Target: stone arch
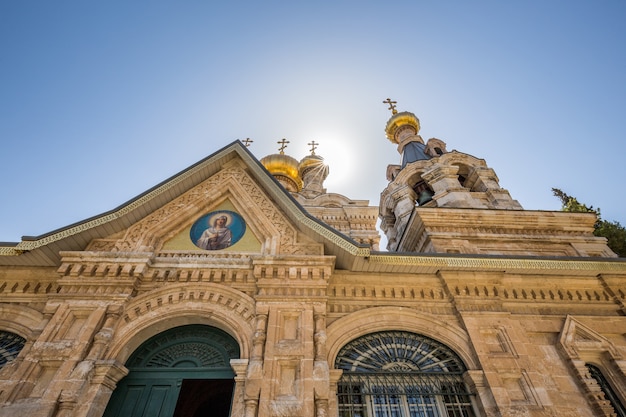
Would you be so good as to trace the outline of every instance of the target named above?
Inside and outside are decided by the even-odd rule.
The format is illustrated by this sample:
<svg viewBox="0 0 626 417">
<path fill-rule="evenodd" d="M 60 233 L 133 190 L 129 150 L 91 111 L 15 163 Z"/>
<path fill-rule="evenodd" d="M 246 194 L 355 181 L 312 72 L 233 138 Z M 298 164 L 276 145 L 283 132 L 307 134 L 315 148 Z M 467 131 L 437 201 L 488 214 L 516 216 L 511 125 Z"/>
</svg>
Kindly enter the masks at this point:
<svg viewBox="0 0 626 417">
<path fill-rule="evenodd" d="M 329 364 L 334 364 L 337 356 L 341 348 L 351 341 L 367 334 L 387 330 L 400 330 L 412 332 L 424 335 L 443 343 L 455 352 L 462 359 L 468 370 L 480 369 L 479 363 L 470 344 L 468 334 L 460 327 L 441 320 L 433 316 L 420 312 L 400 307 L 376 307 L 361 310 L 339 319 L 328 326 L 327 331 L 327 359 Z"/>
<path fill-rule="evenodd" d="M 454 151 L 443 154 L 439 158 L 439 163 L 447 165 L 457 165 L 461 164 L 466 165 L 472 167 L 487 167 L 486 161 L 483 159 L 477 158 L 471 155 L 453 150 Z"/>
<path fill-rule="evenodd" d="M 445 153 L 438 158 L 440 165 L 451 167 L 455 167 L 456 171 L 454 174 L 458 180 L 459 186 L 471 192 L 486 191 L 485 185 L 479 180 L 480 174 L 486 170 L 492 171 L 487 166 L 486 161 L 467 154 L 456 151 L 451 151 L 453 152 Z"/>
<path fill-rule="evenodd" d="M 432 198 L 435 194 L 433 188 L 429 185 L 427 181 L 422 178 L 422 175 L 425 169 L 418 169 L 409 172 L 407 178 L 406 177 L 407 184 L 410 188 L 409 196 L 414 203 L 418 205 L 423 205 L 432 200 Z"/>
<path fill-rule="evenodd" d="M 7 304 L 0 304 L 0 330 L 5 330 L 16 334 L 28 340 L 31 336 L 32 331 L 37 327 L 40 326 L 44 318 L 43 314 L 38 311 L 26 306 L 19 306 Z"/>
<path fill-rule="evenodd" d="M 241 370 L 240 349 L 239 343 L 228 333 L 211 325 L 201 324 L 187 324 L 168 328 L 147 339 L 130 355 L 123 368 L 126 374 L 123 379 L 118 380 L 106 404 L 103 415 L 107 417 L 124 417 L 154 415 L 170 416 L 175 415 L 206 415 L 208 409 L 223 417 L 229 409 L 241 409 L 241 385 L 237 396 L 233 395 L 235 390 L 235 378 Z"/>
<path fill-rule="evenodd" d="M 36 338 L 33 335 L 33 331 L 40 326 L 44 319 L 44 315 L 38 311 L 26 306 L 20 306 L 0 303 L 0 332 L 14 340 L 19 340 L 19 352 L 14 357 L 12 354 L 13 359 L 3 364 L 0 360 L 0 375 L 9 375 L 15 371 L 18 362 L 27 355 Z M 16 335 L 17 339 L 13 339 Z M 4 348 L 0 347 L 0 351 Z"/>
<path fill-rule="evenodd" d="M 243 293 L 221 285 L 208 283 L 195 285 L 183 284 L 175 284 L 150 292 L 138 297 L 128 304 L 109 346 L 105 359 L 112 359 L 124 364 L 130 356 L 145 340 L 168 329 L 188 324 L 200 324 L 212 326 L 224 331 L 233 337 L 239 343 L 241 359 L 248 359 L 250 352 L 250 341 L 252 336 L 255 311 L 254 300 Z"/>
<path fill-rule="evenodd" d="M 457 175 L 456 173 L 459 183 L 462 187 L 470 189 L 472 191 L 470 187 L 467 187 L 467 180 L 472 170 L 472 166 L 463 163 L 456 162 L 452 164 L 458 168 L 457 173 Z"/>
<path fill-rule="evenodd" d="M 430 138 L 426 144 L 425 153 L 432 157 L 438 157 L 448 152 L 446 148 L 446 143 L 438 138 Z"/>
</svg>

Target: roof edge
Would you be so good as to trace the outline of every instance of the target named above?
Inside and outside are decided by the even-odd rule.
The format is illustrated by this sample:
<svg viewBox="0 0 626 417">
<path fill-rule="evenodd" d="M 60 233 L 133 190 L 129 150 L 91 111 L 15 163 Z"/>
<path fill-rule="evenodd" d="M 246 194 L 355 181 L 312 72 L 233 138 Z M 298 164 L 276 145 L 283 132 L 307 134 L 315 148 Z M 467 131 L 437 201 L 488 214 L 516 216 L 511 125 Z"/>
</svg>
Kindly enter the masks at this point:
<svg viewBox="0 0 626 417">
<path fill-rule="evenodd" d="M 265 168 L 241 141 L 237 140 L 188 167 L 171 176 L 137 196 L 106 212 L 69 225 L 38 236 L 23 236 L 21 242 L 0 242 L 0 256 L 14 256 L 43 247 L 113 221 L 129 214 L 198 172 L 203 169 L 205 165 L 234 152 L 242 158 L 256 175 L 257 180 L 266 186 L 272 188 L 277 192 L 275 196 L 293 217 L 312 232 L 321 236 L 332 244 L 354 256 L 368 256 L 370 252 L 370 246 L 359 243 L 337 231 L 309 214 L 296 200 Z"/>
<path fill-rule="evenodd" d="M 204 167 L 206 163 L 234 151 L 243 157 L 241 150 L 246 148 L 241 141 L 237 140 L 164 180 L 135 197 L 108 211 L 58 229 L 36 236 L 23 236 L 21 242 L 0 242 L 0 256 L 12 256 L 21 254 L 77 234 L 95 227 L 108 223 L 129 213 L 188 178 Z"/>
</svg>

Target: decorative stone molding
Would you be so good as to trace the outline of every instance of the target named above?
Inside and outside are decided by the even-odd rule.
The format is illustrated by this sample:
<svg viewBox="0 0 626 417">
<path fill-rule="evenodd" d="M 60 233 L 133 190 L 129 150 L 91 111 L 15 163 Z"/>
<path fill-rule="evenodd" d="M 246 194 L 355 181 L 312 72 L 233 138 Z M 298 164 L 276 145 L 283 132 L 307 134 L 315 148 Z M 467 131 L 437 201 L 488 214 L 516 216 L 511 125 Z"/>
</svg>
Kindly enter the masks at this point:
<svg viewBox="0 0 626 417">
<path fill-rule="evenodd" d="M 570 275 L 581 275 L 592 272 L 617 273 L 626 273 L 626 263 L 563 259 L 564 260 L 532 258 L 519 258 L 463 257 L 446 256 L 438 257 L 424 255 L 412 256 L 372 254 L 368 258 L 369 262 L 382 264 L 416 266 L 430 267 L 433 271 L 449 269 L 470 270 L 480 270 L 484 271 L 493 270 L 498 271 L 517 272 L 527 274 L 535 274 L 539 272 L 543 274 L 559 274 L 566 273 Z"/>
<path fill-rule="evenodd" d="M 568 315 L 566 319 L 558 341 L 557 347 L 569 364 L 570 368 L 577 377 L 583 388 L 589 401 L 594 409 L 602 416 L 615 416 L 614 411 L 597 380 L 592 377 L 586 365 L 589 361 L 597 366 L 604 368 L 605 378 L 610 376 L 613 381 L 612 387 L 621 394 L 623 399 L 626 393 L 624 389 L 626 378 L 623 365 L 623 354 L 609 340 L 575 318 Z"/>
<path fill-rule="evenodd" d="M 255 312 L 255 303 L 252 298 L 237 290 L 221 285 L 209 283 L 193 283 L 181 284 L 177 283 L 167 285 L 144 294 L 136 298 L 126 306 L 119 325 L 105 355 L 106 358 L 115 359 L 124 363 L 128 357 L 143 341 L 167 328 L 194 323 L 210 325 L 226 331 L 239 343 L 241 359 L 248 358 L 252 350 L 251 341 L 254 330 Z"/>
<path fill-rule="evenodd" d="M 165 240 L 180 230 L 183 225 L 191 223 L 198 214 L 207 211 L 227 198 L 231 197 L 234 204 L 245 201 L 246 206 L 241 208 L 242 213 L 254 211 L 254 215 L 246 219 L 252 227 L 256 227 L 260 233 L 266 236 L 276 236 L 280 243 L 278 251 L 297 251 L 296 232 L 269 197 L 244 169 L 235 164 L 224 169 L 152 213 L 129 228 L 123 237 L 116 242 L 114 250 L 119 252 L 148 250 L 152 251 L 159 248 Z"/>
<path fill-rule="evenodd" d="M 565 321 L 559 340 L 558 347 L 570 358 L 574 360 L 584 360 L 585 356 L 585 352 L 594 352 L 594 357 L 597 352 L 607 352 L 613 360 L 622 360 L 623 356 L 610 341 L 573 317 L 568 315 Z"/>
<path fill-rule="evenodd" d="M 44 315 L 42 311 L 39 311 L 31 307 L 23 305 L 11 304 L 4 302 L 0 304 L 0 329 L 15 333 L 31 342 L 37 334 L 35 329 L 39 329 L 43 326 L 49 318 Z"/>
<path fill-rule="evenodd" d="M 283 257 L 279 259 L 269 258 L 257 258 L 253 260 L 254 275 L 256 280 L 258 291 L 256 298 L 268 301 L 276 298 L 281 299 L 288 296 L 292 299 L 319 300 L 324 300 L 327 295 L 327 287 L 334 265 L 334 257 Z"/>
<path fill-rule="evenodd" d="M 478 360 L 475 355 L 466 331 L 456 324 L 416 310 L 399 307 L 375 307 L 358 311 L 338 319 L 329 325 L 327 329 L 327 335 L 328 363 L 332 366 L 340 349 L 349 342 L 361 336 L 383 330 L 404 330 L 428 336 L 445 344 L 457 353 L 469 369 L 479 369 Z"/>
<path fill-rule="evenodd" d="M 45 297 L 51 294 L 55 294 L 59 289 L 57 282 L 49 282 L 16 280 L 5 280 L 0 282 L 0 293 L 5 300 L 17 301 L 25 296 L 26 294 L 30 300 L 33 295 L 41 296 Z"/>
</svg>

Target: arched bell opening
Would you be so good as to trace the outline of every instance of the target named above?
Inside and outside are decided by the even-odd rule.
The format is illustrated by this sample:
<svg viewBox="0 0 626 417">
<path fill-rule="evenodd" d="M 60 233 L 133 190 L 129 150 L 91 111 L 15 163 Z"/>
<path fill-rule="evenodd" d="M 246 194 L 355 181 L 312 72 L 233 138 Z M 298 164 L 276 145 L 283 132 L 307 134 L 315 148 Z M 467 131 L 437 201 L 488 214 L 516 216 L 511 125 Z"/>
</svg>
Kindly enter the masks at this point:
<svg viewBox="0 0 626 417">
<path fill-rule="evenodd" d="M 457 176 L 459 182 L 462 187 L 470 189 L 466 183 L 466 182 L 469 177 L 471 169 L 472 168 L 467 165 L 463 164 L 457 164 L 453 164 L 458 167 Z"/>
<path fill-rule="evenodd" d="M 445 345 L 435 340 L 419 334 L 403 331 L 383 331 L 365 335 L 348 343 L 338 352 L 334 368 L 344 370 L 337 386 L 337 400 L 339 416 L 344 417 L 371 416 L 395 416 L 399 417 L 422 416 L 475 416 L 473 401 L 475 395 L 464 382 L 463 375 L 467 370 L 465 365 L 457 354 Z"/>
<path fill-rule="evenodd" d="M 416 202 L 417 206 L 422 206 L 431 201 L 432 201 L 434 195 L 434 191 L 432 189 L 424 180 L 420 180 L 420 181 L 413 185 L 413 189 L 417 197 Z"/>
<path fill-rule="evenodd" d="M 408 179 L 408 183 L 411 187 L 415 194 L 415 205 L 422 206 L 432 200 L 435 193 L 428 183 L 421 177 L 422 171 L 417 172 Z"/>
<path fill-rule="evenodd" d="M 211 415 L 217 417 L 226 417 L 230 415 L 235 375 L 230 365 L 231 359 L 238 359 L 240 355 L 239 346 L 232 336 L 219 329 L 204 325 L 187 325 L 170 329 L 152 337 L 139 346 L 129 358 L 125 365 L 129 370 L 128 375 L 121 380 L 112 395 L 103 417 L 131 417 L 148 415 L 156 417 L 199 417 L 205 415 L 206 410 L 211 410 Z"/>
</svg>

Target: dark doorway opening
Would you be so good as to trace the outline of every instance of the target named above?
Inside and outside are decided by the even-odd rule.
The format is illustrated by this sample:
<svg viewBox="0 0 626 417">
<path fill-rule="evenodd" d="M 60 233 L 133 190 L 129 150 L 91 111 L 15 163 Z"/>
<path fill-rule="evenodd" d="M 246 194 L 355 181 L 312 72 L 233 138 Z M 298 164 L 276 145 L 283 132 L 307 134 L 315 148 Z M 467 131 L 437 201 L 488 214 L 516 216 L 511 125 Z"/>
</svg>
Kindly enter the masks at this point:
<svg viewBox="0 0 626 417">
<path fill-rule="evenodd" d="M 183 381 L 173 417 L 229 417 L 233 394 L 234 380 L 215 379 L 210 380 L 184 379 Z"/>
</svg>

